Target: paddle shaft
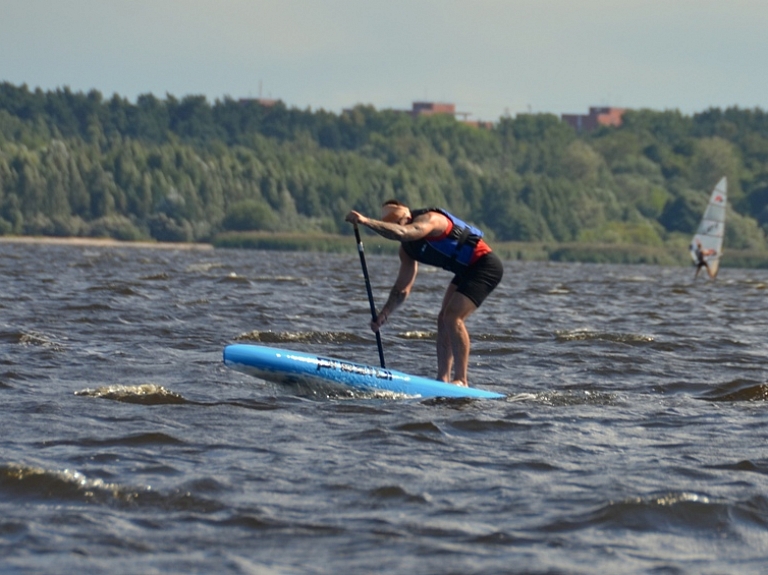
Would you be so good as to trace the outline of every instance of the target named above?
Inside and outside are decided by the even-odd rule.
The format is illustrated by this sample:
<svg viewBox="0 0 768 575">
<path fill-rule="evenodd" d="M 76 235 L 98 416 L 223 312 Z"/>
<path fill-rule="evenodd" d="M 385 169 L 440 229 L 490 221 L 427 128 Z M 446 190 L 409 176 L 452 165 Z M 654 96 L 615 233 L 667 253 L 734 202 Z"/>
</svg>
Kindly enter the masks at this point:
<svg viewBox="0 0 768 575">
<path fill-rule="evenodd" d="M 354 230 L 360 259 L 365 281 L 370 307 L 371 314 L 373 322 L 377 321 L 377 314 L 373 296 L 366 262 L 364 252 L 364 248 L 357 224 L 354 224 Z M 380 331 L 375 332 L 381 367 L 386 368 L 385 363 Z"/>
</svg>

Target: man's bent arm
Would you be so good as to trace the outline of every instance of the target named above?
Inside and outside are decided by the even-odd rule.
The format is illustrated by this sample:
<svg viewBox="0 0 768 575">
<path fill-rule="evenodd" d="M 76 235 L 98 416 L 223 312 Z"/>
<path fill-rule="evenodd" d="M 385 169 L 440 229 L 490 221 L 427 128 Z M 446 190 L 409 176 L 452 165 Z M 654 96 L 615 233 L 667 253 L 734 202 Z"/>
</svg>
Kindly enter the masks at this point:
<svg viewBox="0 0 768 575">
<path fill-rule="evenodd" d="M 402 242 L 415 241 L 429 236 L 438 226 L 441 221 L 432 214 L 418 218 L 417 220 L 405 225 L 386 222 L 369 218 L 355 211 L 351 211 L 345 218 L 349 222 L 364 225 L 386 239 Z"/>
</svg>

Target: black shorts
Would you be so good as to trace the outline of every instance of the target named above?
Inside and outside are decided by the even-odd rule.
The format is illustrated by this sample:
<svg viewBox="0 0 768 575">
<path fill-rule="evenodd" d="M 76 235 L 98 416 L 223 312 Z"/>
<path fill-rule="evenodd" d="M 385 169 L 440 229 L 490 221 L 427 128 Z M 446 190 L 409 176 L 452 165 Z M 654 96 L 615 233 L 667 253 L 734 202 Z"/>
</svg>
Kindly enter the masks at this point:
<svg viewBox="0 0 768 575">
<path fill-rule="evenodd" d="M 462 294 L 469 298 L 478 308 L 487 296 L 494 290 L 501 280 L 503 275 L 503 266 L 499 257 L 495 253 L 491 252 L 481 258 L 464 272 L 455 276 L 451 283 L 457 285 L 457 292 Z"/>
</svg>

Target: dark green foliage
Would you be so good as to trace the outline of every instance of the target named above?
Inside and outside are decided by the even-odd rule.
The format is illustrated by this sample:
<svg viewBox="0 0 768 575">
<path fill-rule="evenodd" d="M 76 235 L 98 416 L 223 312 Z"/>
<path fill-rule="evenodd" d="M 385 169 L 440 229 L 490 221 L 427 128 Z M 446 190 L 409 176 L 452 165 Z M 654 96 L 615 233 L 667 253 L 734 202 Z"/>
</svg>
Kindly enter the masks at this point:
<svg viewBox="0 0 768 575">
<path fill-rule="evenodd" d="M 590 134 L 579 134 L 552 114 L 527 114 L 501 119 L 493 129 L 477 128 L 445 115 L 413 117 L 405 113 L 359 105 L 340 114 L 223 98 L 212 103 L 198 95 L 160 99 L 146 93 L 133 103 L 117 95 L 106 98 L 96 90 L 76 94 L 66 87 L 50 92 L 2 83 L 0 87 L 0 234 L 30 234 L 92 236 L 171 241 L 207 241 L 226 231 L 351 235 L 343 216 L 351 208 L 375 216 L 383 200 L 396 197 L 414 206 L 443 206 L 486 230 L 489 239 L 496 242 L 600 242 L 618 246 L 674 244 L 695 229 L 711 189 L 721 176 L 728 176 L 732 222 L 725 242 L 753 250 L 764 250 L 768 216 L 768 115 L 759 110 L 712 109 L 690 117 L 675 111 L 627 111 L 622 128 L 602 128 Z M 588 253 L 572 247 L 549 255 L 564 259 Z"/>
<path fill-rule="evenodd" d="M 706 205 L 707 198 L 701 198 L 691 193 L 685 193 L 680 195 L 666 205 L 663 212 L 659 218 L 659 222 L 668 230 L 682 232 L 686 234 L 693 234 L 696 230 Z"/>
<path fill-rule="evenodd" d="M 274 231 L 278 226 L 277 217 L 266 202 L 251 199 L 243 200 L 231 205 L 222 223 L 223 230 L 240 231 L 260 230 L 267 231 Z"/>
</svg>

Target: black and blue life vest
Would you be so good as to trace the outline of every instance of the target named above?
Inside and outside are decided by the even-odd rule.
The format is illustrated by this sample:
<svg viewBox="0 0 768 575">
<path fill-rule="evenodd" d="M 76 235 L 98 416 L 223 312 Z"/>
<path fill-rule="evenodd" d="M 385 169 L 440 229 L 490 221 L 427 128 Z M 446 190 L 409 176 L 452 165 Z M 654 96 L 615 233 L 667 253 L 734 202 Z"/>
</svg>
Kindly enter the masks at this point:
<svg viewBox="0 0 768 575">
<path fill-rule="evenodd" d="M 478 242 L 483 237 L 483 232 L 440 208 L 426 208 L 413 211 L 411 213 L 413 219 L 429 212 L 438 212 L 451 220 L 453 227 L 447 236 L 439 239 L 425 238 L 409 242 L 403 242 L 402 247 L 409 256 L 418 262 L 439 267 L 457 274 L 466 270 L 469 265 Z"/>
</svg>

